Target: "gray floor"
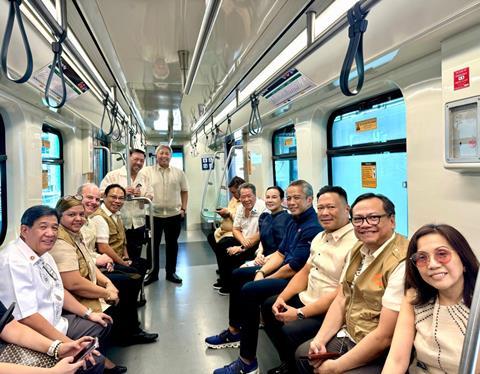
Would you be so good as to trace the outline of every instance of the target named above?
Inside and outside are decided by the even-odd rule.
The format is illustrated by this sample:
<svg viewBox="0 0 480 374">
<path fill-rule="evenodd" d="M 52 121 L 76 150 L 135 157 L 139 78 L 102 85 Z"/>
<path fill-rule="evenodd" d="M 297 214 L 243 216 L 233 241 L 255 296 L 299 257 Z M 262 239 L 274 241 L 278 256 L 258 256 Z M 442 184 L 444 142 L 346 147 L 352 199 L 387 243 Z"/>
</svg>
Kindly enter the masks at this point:
<svg viewBox="0 0 480 374">
<path fill-rule="evenodd" d="M 216 263 L 214 255 L 206 241 L 198 241 L 201 237 L 200 232 L 188 235 L 195 241 L 180 242 L 177 273 L 184 279 L 183 286 L 178 286 L 164 280 L 164 271 L 161 270 L 160 281 L 145 288 L 147 300 L 146 306 L 138 310 L 145 330 L 160 333 L 159 341 L 153 344 L 132 346 L 124 348 L 115 348 L 109 353 L 113 361 L 127 366 L 129 374 L 166 373 L 170 374 L 203 373 L 212 373 L 214 369 L 226 365 L 238 357 L 239 349 L 210 350 L 204 346 L 204 337 L 218 333 L 227 326 L 228 297 L 218 295 L 211 286 L 216 280 Z M 261 372 L 265 373 L 269 369 L 279 364 L 277 353 L 264 333 L 260 331 L 258 354 Z M 161 253 L 162 265 L 164 261 L 164 253 Z"/>
</svg>

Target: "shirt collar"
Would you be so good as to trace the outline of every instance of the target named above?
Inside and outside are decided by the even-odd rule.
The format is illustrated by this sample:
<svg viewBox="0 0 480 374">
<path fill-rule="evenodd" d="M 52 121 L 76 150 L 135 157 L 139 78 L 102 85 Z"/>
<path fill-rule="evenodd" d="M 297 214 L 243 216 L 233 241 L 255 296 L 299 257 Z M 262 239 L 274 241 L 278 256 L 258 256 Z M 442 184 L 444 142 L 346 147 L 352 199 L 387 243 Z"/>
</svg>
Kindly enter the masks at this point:
<svg viewBox="0 0 480 374">
<path fill-rule="evenodd" d="M 360 247 L 360 251 L 362 255 L 363 256 L 372 256 L 375 258 L 376 258 L 380 255 L 390 242 L 394 240 L 396 233 L 395 235 L 395 231 L 390 238 L 385 242 L 383 243 L 381 247 L 378 248 L 375 252 L 371 253 L 370 253 L 363 244 L 361 248 Z"/>
<path fill-rule="evenodd" d="M 302 223 L 308 220 L 312 214 L 312 213 L 316 215 L 316 213 L 312 206 L 310 206 L 310 207 L 299 215 L 295 216 L 292 215 L 293 220 L 297 221 L 297 223 Z"/>
<path fill-rule="evenodd" d="M 104 203 L 101 205 L 101 209 L 110 217 L 111 216 L 115 216 L 121 213 L 117 212 L 119 213 L 114 213 L 109 210 Z"/>
<path fill-rule="evenodd" d="M 326 231 L 322 232 L 322 239 L 324 240 L 328 240 L 332 239 L 335 243 L 341 240 L 342 238 L 353 230 L 353 226 L 350 222 L 348 223 L 342 227 L 332 232 L 328 232 L 328 234 Z"/>
<path fill-rule="evenodd" d="M 164 168 L 159 165 L 158 164 L 157 162 L 155 165 L 155 169 L 159 171 L 163 171 L 170 170 L 171 168 L 170 164 L 167 168 Z"/>
<path fill-rule="evenodd" d="M 15 244 L 22 254 L 30 263 L 34 264 L 42 260 L 25 242 L 22 238 L 18 238 L 15 243 Z"/>
</svg>

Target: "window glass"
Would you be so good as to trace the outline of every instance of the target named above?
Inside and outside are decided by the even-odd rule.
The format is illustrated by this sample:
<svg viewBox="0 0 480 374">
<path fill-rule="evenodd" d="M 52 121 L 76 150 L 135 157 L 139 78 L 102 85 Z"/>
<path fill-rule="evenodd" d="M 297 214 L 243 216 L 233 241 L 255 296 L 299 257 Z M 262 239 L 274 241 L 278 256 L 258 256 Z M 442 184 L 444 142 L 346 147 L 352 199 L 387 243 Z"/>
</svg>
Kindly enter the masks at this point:
<svg viewBox="0 0 480 374">
<path fill-rule="evenodd" d="M 385 195 L 395 204 L 396 214 L 396 231 L 404 235 L 408 236 L 408 205 L 406 135 L 405 104 L 400 92 L 396 91 L 392 93 L 371 99 L 333 113 L 329 120 L 329 147 L 328 151 L 330 168 L 329 173 L 331 184 L 343 187 L 347 192 L 350 205 L 361 194 L 370 192 Z"/>
<path fill-rule="evenodd" d="M 386 142 L 386 141 L 406 138 L 405 114 L 405 106 L 403 98 L 398 98 L 387 102 L 374 105 L 370 109 L 364 110 L 360 109 L 336 116 L 333 122 L 332 135 L 332 147 L 350 146 L 358 144 Z"/>
<path fill-rule="evenodd" d="M 184 170 L 184 164 L 183 155 L 183 151 L 181 150 L 173 149 L 172 159 L 171 160 L 170 165 L 175 167 L 181 170 Z"/>
<path fill-rule="evenodd" d="M 95 172 L 94 179 L 94 183 L 98 185 L 99 186 L 101 182 L 107 173 L 108 172 L 107 167 L 107 151 L 103 149 L 99 148 L 95 148 L 97 149 L 94 149 L 94 168 Z"/>
<path fill-rule="evenodd" d="M 42 203 L 54 208 L 58 200 L 63 194 L 63 158 L 62 139 L 59 131 L 47 125 L 43 125 L 42 144 Z"/>
<path fill-rule="evenodd" d="M 298 179 L 297 156 L 297 149 L 295 131 L 294 125 L 290 125 L 274 132 L 272 140 L 273 146 L 274 184 L 286 189 L 291 182 Z"/>
<path fill-rule="evenodd" d="M 5 135 L 5 130 L 3 120 L 0 114 L 0 244 L 2 244 L 4 240 L 6 234 L 7 224 L 7 200 L 6 177 L 6 162 Z"/>
</svg>

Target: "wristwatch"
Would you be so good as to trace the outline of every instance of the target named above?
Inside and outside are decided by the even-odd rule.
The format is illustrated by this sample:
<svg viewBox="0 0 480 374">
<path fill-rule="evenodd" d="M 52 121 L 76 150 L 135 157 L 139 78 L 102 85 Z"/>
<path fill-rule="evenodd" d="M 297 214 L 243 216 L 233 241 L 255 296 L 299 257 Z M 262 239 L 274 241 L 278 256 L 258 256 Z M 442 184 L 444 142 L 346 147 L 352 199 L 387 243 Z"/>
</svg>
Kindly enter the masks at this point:
<svg viewBox="0 0 480 374">
<path fill-rule="evenodd" d="M 265 272 L 263 270 L 259 269 L 258 268 L 255 272 L 255 274 L 260 273 L 264 276 L 262 277 L 265 277 Z"/>
<path fill-rule="evenodd" d="M 90 308 L 88 308 L 85 312 L 82 317 L 84 319 L 88 319 L 91 314 L 92 314 L 93 310 Z"/>
<path fill-rule="evenodd" d="M 298 320 L 302 320 L 305 319 L 305 316 L 302 310 L 301 309 L 300 307 L 298 310 L 297 308 L 297 318 Z"/>
</svg>

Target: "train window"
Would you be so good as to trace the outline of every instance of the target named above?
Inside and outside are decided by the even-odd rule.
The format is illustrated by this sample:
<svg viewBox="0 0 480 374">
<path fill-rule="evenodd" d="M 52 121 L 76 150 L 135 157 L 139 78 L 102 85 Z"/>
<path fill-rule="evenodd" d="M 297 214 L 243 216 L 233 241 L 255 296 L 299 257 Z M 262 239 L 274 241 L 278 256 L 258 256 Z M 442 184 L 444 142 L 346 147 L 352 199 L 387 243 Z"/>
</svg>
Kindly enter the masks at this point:
<svg viewBox="0 0 480 374">
<path fill-rule="evenodd" d="M 400 91 L 395 91 L 336 111 L 330 116 L 328 124 L 328 147 L 329 183 L 341 186 L 346 190 L 351 204 L 359 194 L 371 192 L 384 194 L 392 200 L 396 207 L 396 220 L 397 232 L 408 235 L 407 167 L 405 105 Z"/>
<path fill-rule="evenodd" d="M 181 147 L 177 147 L 173 146 L 172 149 L 173 152 L 171 161 L 171 165 L 181 170 L 184 170 L 184 163 L 183 148 Z"/>
<path fill-rule="evenodd" d="M 63 194 L 63 146 L 61 134 L 59 131 L 48 125 L 43 125 L 42 142 L 42 203 L 51 207 L 55 207 L 57 201 Z"/>
<path fill-rule="evenodd" d="M 7 159 L 5 145 L 5 130 L 3 120 L 0 114 L 0 244 L 2 244 L 4 240 L 6 234 L 7 222 L 7 200 L 6 167 L 6 161 Z"/>
<path fill-rule="evenodd" d="M 273 160 L 274 180 L 274 184 L 286 189 L 291 181 L 298 179 L 297 152 L 295 130 L 294 125 L 290 125 L 274 132 L 272 139 L 273 149 Z"/>
</svg>

